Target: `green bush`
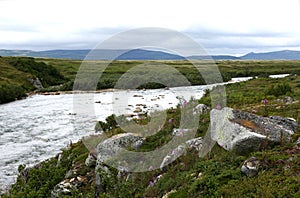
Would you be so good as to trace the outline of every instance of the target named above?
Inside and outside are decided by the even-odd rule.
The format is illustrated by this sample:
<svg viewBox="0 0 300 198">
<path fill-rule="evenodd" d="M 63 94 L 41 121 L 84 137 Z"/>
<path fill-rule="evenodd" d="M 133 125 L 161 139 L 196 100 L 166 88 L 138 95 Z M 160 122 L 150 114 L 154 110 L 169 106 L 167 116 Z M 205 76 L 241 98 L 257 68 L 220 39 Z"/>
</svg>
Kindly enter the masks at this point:
<svg viewBox="0 0 300 198">
<path fill-rule="evenodd" d="M 292 89 L 290 85 L 286 83 L 282 83 L 282 84 L 275 85 L 277 86 L 272 85 L 271 88 L 268 89 L 267 92 L 268 95 L 273 95 L 277 97 L 285 95 L 288 93 L 291 93 L 292 91 Z"/>
<path fill-rule="evenodd" d="M 26 91 L 20 86 L 9 84 L 0 84 L 0 104 L 3 103 L 5 103 L 13 101 L 17 99 L 20 99 L 26 96 Z"/>
<path fill-rule="evenodd" d="M 34 76 L 39 78 L 43 85 L 45 87 L 62 84 L 62 83 L 66 82 L 66 80 L 58 71 L 58 70 L 51 66 L 46 64 L 43 62 L 36 62 L 34 58 L 16 58 L 18 59 L 14 59 L 10 60 L 10 64 L 12 65 L 19 70 L 28 73 L 32 74 Z"/>
</svg>

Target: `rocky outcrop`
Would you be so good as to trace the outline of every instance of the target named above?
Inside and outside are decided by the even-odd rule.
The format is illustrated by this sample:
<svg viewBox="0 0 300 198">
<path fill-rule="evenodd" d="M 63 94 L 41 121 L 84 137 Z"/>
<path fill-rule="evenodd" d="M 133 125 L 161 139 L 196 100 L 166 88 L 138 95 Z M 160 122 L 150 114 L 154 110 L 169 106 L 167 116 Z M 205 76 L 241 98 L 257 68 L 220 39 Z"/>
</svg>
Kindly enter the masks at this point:
<svg viewBox="0 0 300 198">
<path fill-rule="evenodd" d="M 269 117 L 263 117 L 252 114 L 245 112 L 225 107 L 221 110 L 213 109 L 211 112 L 211 129 L 212 139 L 218 142 L 218 144 L 227 150 L 234 150 L 238 153 L 242 154 L 247 153 L 269 146 L 279 143 L 283 143 L 287 141 L 291 141 L 292 136 L 297 129 L 298 123 L 289 118 L 285 118 L 277 116 Z"/>
<path fill-rule="evenodd" d="M 124 134 L 119 134 L 107 139 L 101 143 L 97 145 L 97 162 L 95 172 L 96 170 L 96 186 L 97 192 L 102 192 L 105 188 L 104 184 L 106 179 L 110 177 L 110 171 L 107 165 L 106 166 L 107 160 L 108 160 L 112 159 L 120 153 L 124 149 L 128 149 L 137 150 L 142 144 L 144 140 L 145 139 L 132 133 L 122 133 Z M 124 177 L 127 173 L 128 168 L 123 166 L 118 166 L 118 170 L 120 177 Z"/>
<path fill-rule="evenodd" d="M 116 155 L 124 148 L 129 149 L 137 150 L 140 147 L 144 140 L 145 139 L 132 133 L 122 133 L 124 134 L 119 134 L 107 139 L 101 143 L 97 146 L 97 164 L 104 163 L 109 159 Z"/>
<path fill-rule="evenodd" d="M 36 79 L 32 78 L 28 78 L 28 80 L 33 86 L 39 90 L 40 90 L 44 88 L 40 80 L 38 79 L 40 78 L 34 78 Z"/>
</svg>

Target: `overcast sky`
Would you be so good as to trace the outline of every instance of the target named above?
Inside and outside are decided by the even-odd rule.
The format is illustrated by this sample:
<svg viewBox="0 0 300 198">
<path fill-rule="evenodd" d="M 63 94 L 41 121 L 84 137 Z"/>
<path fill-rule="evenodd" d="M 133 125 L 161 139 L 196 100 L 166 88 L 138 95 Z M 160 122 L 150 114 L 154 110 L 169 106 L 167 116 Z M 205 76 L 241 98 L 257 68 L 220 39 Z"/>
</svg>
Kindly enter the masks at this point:
<svg viewBox="0 0 300 198">
<path fill-rule="evenodd" d="M 172 0 L 153 0 L 149 1 L 139 0 L 66 0 L 0 0 L 0 49 L 23 49 L 38 50 L 61 49 L 88 49 L 93 48 L 99 43 L 120 32 L 141 27 L 154 27 L 169 28 L 186 34 L 202 45 L 210 54 L 244 54 L 250 52 L 270 51 L 287 49 L 294 50 L 300 50 L 300 5 L 299 0 L 184 0 L 180 1 Z"/>
</svg>

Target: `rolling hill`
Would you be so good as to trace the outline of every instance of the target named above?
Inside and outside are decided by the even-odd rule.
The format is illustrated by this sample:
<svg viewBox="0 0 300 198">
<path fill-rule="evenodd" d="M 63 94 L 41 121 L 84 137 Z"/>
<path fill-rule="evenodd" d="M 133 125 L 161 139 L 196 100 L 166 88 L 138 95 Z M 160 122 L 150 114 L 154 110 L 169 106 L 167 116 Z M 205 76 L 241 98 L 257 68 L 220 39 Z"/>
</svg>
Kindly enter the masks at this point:
<svg viewBox="0 0 300 198">
<path fill-rule="evenodd" d="M 93 53 L 88 56 L 89 60 L 145 60 L 184 60 L 185 58 L 181 56 L 161 51 L 147 50 L 142 49 L 126 50 L 98 49 L 100 50 L 93 50 Z M 242 56 L 220 55 L 205 56 L 197 55 L 186 57 L 190 59 L 203 60 L 209 59 L 220 60 L 300 60 L 300 51 L 283 50 L 281 51 L 268 52 L 260 53 L 256 53 L 252 52 Z M 52 58 L 56 58 L 78 60 L 84 60 L 91 50 L 86 49 L 78 50 L 54 50 L 42 51 L 20 50 L 6 50 L 2 49 L 4 50 L 0 50 L 0 56 L 18 56 L 33 57 Z"/>
</svg>

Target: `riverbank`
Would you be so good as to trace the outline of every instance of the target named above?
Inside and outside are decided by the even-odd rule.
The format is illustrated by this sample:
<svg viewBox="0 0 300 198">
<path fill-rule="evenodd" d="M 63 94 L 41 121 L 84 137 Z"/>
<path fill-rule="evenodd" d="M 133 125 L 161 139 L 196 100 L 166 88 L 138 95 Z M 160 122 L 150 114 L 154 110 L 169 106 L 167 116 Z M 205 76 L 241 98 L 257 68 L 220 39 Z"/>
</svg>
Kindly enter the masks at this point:
<svg viewBox="0 0 300 198">
<path fill-rule="evenodd" d="M 58 94 L 64 91 L 71 91 L 78 71 L 81 65 L 82 61 L 78 61 L 61 59 L 23 58 L 25 57 L 0 57 L 0 103 L 6 103 L 17 99 L 21 99 L 25 97 L 28 92 L 30 96 L 35 90 L 39 90 L 48 94 L 52 94 L 51 92 Z M 220 71 L 224 82 L 228 82 L 231 78 L 251 76 L 265 77 L 271 75 L 286 73 L 291 74 L 300 74 L 300 61 L 216 61 L 215 63 Z M 108 66 L 97 84 L 97 90 L 103 90 L 113 88 L 122 75 L 136 66 L 146 63 L 165 64 L 177 70 L 193 85 L 201 85 L 206 84 L 196 68 L 187 61 L 114 61 Z M 165 86 L 157 83 L 148 83 L 139 88 L 162 88 Z M 166 76 L 170 77 L 170 82 L 174 81 L 168 70 L 163 70 L 157 72 Z M 105 61 L 93 61 L 94 64 L 102 65 Z M 150 76 L 149 79 L 142 79 L 146 82 L 152 82 Z M 38 71 L 41 66 L 44 71 Z M 212 62 L 208 64 L 214 64 Z M 145 71 L 139 71 L 142 73 Z"/>
<path fill-rule="evenodd" d="M 299 162 L 299 147 L 295 143 L 299 137 L 299 131 L 294 135 L 292 144 L 279 145 L 271 149 L 267 148 L 257 152 L 252 152 L 246 155 L 240 155 L 235 152 L 228 152 L 216 144 L 209 155 L 200 159 L 197 152 L 188 152 L 186 156 L 182 156 L 174 163 L 169 166 L 166 171 L 154 170 L 138 174 L 132 174 L 133 180 L 126 181 L 116 179 L 114 173 L 111 179 L 115 186 L 106 192 L 99 195 L 107 197 L 123 196 L 151 197 L 156 196 L 161 197 L 167 194 L 171 197 L 176 196 L 225 196 L 261 196 L 294 197 L 299 196 L 299 184 L 300 175 Z M 83 142 L 79 142 L 63 152 L 63 157 L 56 157 L 43 163 L 38 169 L 32 169 L 34 173 L 33 178 L 40 178 L 38 183 L 31 179 L 24 183 L 24 177 L 19 176 L 18 182 L 13 188 L 11 195 L 22 195 L 22 197 L 30 197 L 38 194 L 49 197 L 57 184 L 74 186 L 78 186 L 69 192 L 74 196 L 93 197 L 96 191 L 96 181 L 94 167 L 85 166 L 85 162 L 89 152 Z M 290 117 L 299 122 L 300 96 L 300 76 L 291 76 L 281 79 L 272 79 L 268 78 L 258 79 L 227 85 L 226 89 L 228 106 L 258 115 L 269 116 L 279 116 Z M 149 137 L 142 147 L 144 151 L 153 149 L 168 142 L 173 128 L 178 126 L 166 123 L 164 128 L 158 133 Z M 241 174 L 241 166 L 248 157 L 255 157 L 264 164 L 256 177 L 247 177 Z M 196 136 L 202 136 L 206 133 L 209 122 L 209 114 L 205 114 L 200 118 L 201 124 Z M 166 121 L 174 117 L 174 124 L 179 123 L 180 117 L 180 110 L 176 108 L 169 111 Z M 210 96 L 206 95 L 199 102 L 210 106 Z M 113 135 L 121 131 L 115 127 L 112 132 L 108 130 L 108 134 Z M 268 103 L 262 103 L 262 99 L 267 99 Z M 161 174 L 159 181 L 154 182 Z M 72 173 L 67 176 L 66 172 Z M 280 86 L 285 84 L 289 86 Z M 56 166 L 61 161 L 60 165 Z"/>
</svg>

